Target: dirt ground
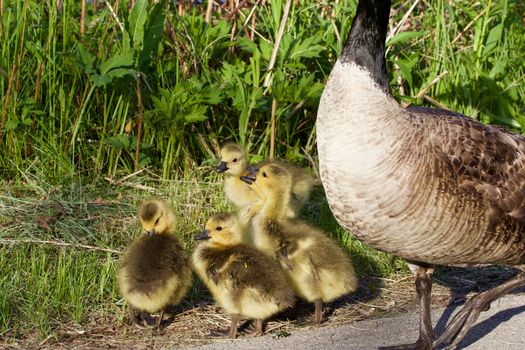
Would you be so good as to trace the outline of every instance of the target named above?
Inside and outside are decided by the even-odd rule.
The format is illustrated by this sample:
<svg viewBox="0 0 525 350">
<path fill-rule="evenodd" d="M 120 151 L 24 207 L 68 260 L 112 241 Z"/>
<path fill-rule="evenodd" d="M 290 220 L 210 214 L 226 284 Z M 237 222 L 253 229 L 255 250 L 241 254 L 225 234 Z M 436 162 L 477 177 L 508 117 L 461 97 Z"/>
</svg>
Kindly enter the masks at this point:
<svg viewBox="0 0 525 350">
<path fill-rule="evenodd" d="M 160 331 L 144 330 L 127 325 L 125 321 L 114 321 L 113 316 L 101 315 L 95 316 L 81 328 L 64 325 L 51 336 L 46 339 L 24 339 L 17 342 L 0 345 L 1 348 L 18 349 L 125 349 L 158 349 L 200 345 L 215 341 L 209 335 L 210 331 L 229 327 L 229 316 L 224 314 L 210 299 L 201 300 L 197 305 L 186 304 L 180 305 L 167 316 L 163 322 L 163 327 Z M 369 278 L 361 281 L 359 290 L 355 294 L 325 306 L 324 321 L 319 327 L 331 327 L 361 320 L 389 316 L 418 310 L 413 276 L 408 275 L 399 275 L 389 279 Z M 516 273 L 513 269 L 501 267 L 486 267 L 484 268 L 443 268 L 436 271 L 432 296 L 432 307 L 439 307 L 463 303 L 467 296 L 492 287 L 510 278 Z M 314 308 L 310 305 L 299 302 L 295 310 L 281 314 L 268 321 L 265 330 L 274 337 L 285 337 L 294 332 L 305 331 L 311 328 L 309 322 Z M 241 326 L 240 337 L 246 337 L 244 333 Z"/>
</svg>

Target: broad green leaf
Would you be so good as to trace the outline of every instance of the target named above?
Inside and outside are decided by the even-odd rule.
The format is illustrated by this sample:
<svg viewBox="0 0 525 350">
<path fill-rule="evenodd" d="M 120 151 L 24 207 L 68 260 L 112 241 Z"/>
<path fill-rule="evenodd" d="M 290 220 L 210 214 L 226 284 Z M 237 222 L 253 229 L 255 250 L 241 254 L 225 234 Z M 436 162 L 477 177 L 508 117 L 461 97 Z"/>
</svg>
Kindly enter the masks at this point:
<svg viewBox="0 0 525 350">
<path fill-rule="evenodd" d="M 199 122 L 203 121 L 207 119 L 207 116 L 203 113 L 205 113 L 207 108 L 204 106 L 200 106 L 197 110 L 193 111 L 189 114 L 184 116 L 185 121 L 188 123 L 192 123 Z"/>
<path fill-rule="evenodd" d="M 123 134 L 119 134 L 119 135 L 112 137 L 107 138 L 106 141 L 109 145 L 118 149 L 129 149 L 132 143 L 132 137 L 129 135 Z"/>
<path fill-rule="evenodd" d="M 269 43 L 263 40 L 261 40 L 259 46 L 262 57 L 268 62 L 270 61 L 273 46 Z"/>
<path fill-rule="evenodd" d="M 159 44 L 162 38 L 162 34 L 164 29 L 165 17 L 165 1 L 161 1 L 154 5 L 149 12 L 144 32 L 144 41 L 142 50 L 139 54 L 138 66 L 139 70 L 143 70 L 155 56 L 157 52 Z"/>
<path fill-rule="evenodd" d="M 290 59 L 294 59 L 309 58 L 319 57 L 320 53 L 324 51 L 324 47 L 318 44 L 317 46 L 318 38 L 311 36 L 313 37 L 308 37 L 304 39 L 304 40 L 300 42 L 295 44 L 292 48 L 290 55 Z"/>
<path fill-rule="evenodd" d="M 130 30 L 130 34 L 133 41 L 133 47 L 140 51 L 143 45 L 145 24 L 147 19 L 148 11 L 148 0 L 137 0 L 130 14 L 129 18 Z"/>
<path fill-rule="evenodd" d="M 242 36 L 237 39 L 237 44 L 240 49 L 246 51 L 250 53 L 252 53 L 259 50 L 258 49 L 257 44 L 248 38 L 244 36 Z M 262 39 L 261 42 L 265 42 Z"/>
<path fill-rule="evenodd" d="M 95 86 L 100 87 L 105 85 L 111 82 L 111 78 L 110 77 L 106 75 L 93 74 L 89 77 Z"/>
<path fill-rule="evenodd" d="M 83 67 L 86 71 L 93 68 L 94 62 L 96 57 L 90 53 L 88 49 L 83 46 L 82 44 L 78 44 L 77 47 L 77 53 L 83 66 Z"/>
<path fill-rule="evenodd" d="M 112 70 L 105 76 L 107 76 L 111 79 L 126 76 L 124 75 L 129 75 L 134 78 L 137 76 L 137 71 L 133 69 L 119 68 L 117 68 Z"/>
<path fill-rule="evenodd" d="M 215 87 L 211 87 L 207 92 L 208 93 L 204 96 L 204 100 L 209 104 L 212 105 L 216 105 L 222 102 L 222 93 L 219 89 Z"/>
<path fill-rule="evenodd" d="M 412 89 L 413 85 L 412 72 L 411 67 L 405 60 L 401 59 L 400 59 L 395 63 L 397 63 L 399 67 L 403 77 L 407 82 L 410 88 Z"/>
<path fill-rule="evenodd" d="M 20 121 L 19 120 L 17 117 L 12 117 L 14 118 L 9 118 L 6 122 L 4 127 L 6 131 L 8 131 L 16 129 L 18 126 Z"/>
<path fill-rule="evenodd" d="M 489 32 L 487 36 L 487 38 L 485 42 L 485 47 L 484 47 L 482 56 L 488 56 L 489 52 L 494 49 L 498 43 L 501 37 L 503 29 L 503 23 L 499 23 L 499 24 L 493 27 Z"/>
<path fill-rule="evenodd" d="M 101 74 L 104 75 L 113 69 L 120 68 L 128 67 L 133 65 L 134 61 L 134 50 L 131 50 L 122 54 L 118 54 L 109 58 L 109 59 L 104 62 L 99 66 Z"/>
</svg>

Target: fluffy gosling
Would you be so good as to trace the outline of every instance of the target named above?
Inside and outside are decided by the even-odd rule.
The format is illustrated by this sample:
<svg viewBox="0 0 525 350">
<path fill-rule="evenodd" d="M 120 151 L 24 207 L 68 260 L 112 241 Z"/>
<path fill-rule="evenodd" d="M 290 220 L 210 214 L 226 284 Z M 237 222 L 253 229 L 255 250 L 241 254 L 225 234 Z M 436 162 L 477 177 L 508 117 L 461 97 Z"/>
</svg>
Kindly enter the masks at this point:
<svg viewBox="0 0 525 350">
<path fill-rule="evenodd" d="M 117 280 L 120 293 L 128 303 L 129 320 L 139 326 L 154 327 L 159 329 L 165 309 L 168 305 L 177 305 L 186 293 L 191 283 L 191 268 L 189 258 L 181 243 L 175 234 L 175 216 L 172 210 L 164 201 L 153 199 L 146 202 L 140 207 L 139 216 L 142 227 L 145 233 L 131 244 L 127 249 L 118 270 Z M 153 323 L 148 313 L 154 313 L 160 312 L 157 322 Z"/>
<path fill-rule="evenodd" d="M 269 317 L 293 305 L 294 301 L 294 293 L 290 286 L 285 273 L 273 259 L 269 258 L 252 246 L 241 243 L 242 238 L 241 225 L 236 216 L 232 214 L 222 213 L 213 216 L 207 221 L 204 231 L 194 238 L 202 241 L 192 253 L 192 264 L 195 271 L 207 286 L 214 298 L 223 309 L 231 315 L 231 327 L 224 335 L 235 338 L 237 334 L 237 328 L 240 317 L 256 319 L 256 326 L 252 336 L 263 334 L 263 321 Z"/>
<path fill-rule="evenodd" d="M 252 226 L 254 245 L 268 256 L 274 257 L 287 272 L 292 282 L 292 286 L 296 294 L 301 298 L 315 304 L 314 323 L 319 324 L 322 319 L 322 303 L 331 301 L 341 296 L 355 291 L 358 285 L 358 281 L 352 265 L 346 253 L 332 240 L 321 231 L 301 220 L 285 218 L 281 203 L 288 201 L 291 195 L 292 180 L 289 171 L 285 168 L 277 164 L 268 163 L 258 169 L 254 168 L 254 172 L 242 179 L 253 187 L 263 200 L 264 204 L 252 221 Z"/>
</svg>

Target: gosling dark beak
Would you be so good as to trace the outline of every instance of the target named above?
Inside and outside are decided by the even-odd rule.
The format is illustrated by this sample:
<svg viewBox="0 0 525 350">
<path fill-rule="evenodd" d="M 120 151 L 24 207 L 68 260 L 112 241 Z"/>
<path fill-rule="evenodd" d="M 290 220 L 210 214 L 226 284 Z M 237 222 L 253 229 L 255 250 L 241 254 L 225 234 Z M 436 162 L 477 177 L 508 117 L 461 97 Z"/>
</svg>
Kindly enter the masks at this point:
<svg viewBox="0 0 525 350">
<path fill-rule="evenodd" d="M 210 239 L 209 232 L 209 230 L 205 230 L 207 229 L 204 230 L 194 237 L 194 240 L 205 240 Z"/>
<path fill-rule="evenodd" d="M 253 165 L 247 167 L 247 171 L 252 175 L 252 174 L 255 175 L 259 172 L 259 168 L 255 166 L 251 166 Z"/>
<path fill-rule="evenodd" d="M 156 230 L 149 230 L 145 232 L 148 236 L 149 237 L 153 236 L 156 232 L 154 231 Z"/>
<path fill-rule="evenodd" d="M 243 176 L 240 177 L 241 180 L 249 185 L 252 185 L 256 180 L 256 174 L 257 174 L 259 170 L 257 167 L 253 166 L 249 166 L 247 169 L 249 173 L 247 175 Z"/>
<path fill-rule="evenodd" d="M 221 161 L 217 167 L 216 170 L 218 173 L 222 173 L 229 169 L 226 162 L 222 161 Z"/>
</svg>

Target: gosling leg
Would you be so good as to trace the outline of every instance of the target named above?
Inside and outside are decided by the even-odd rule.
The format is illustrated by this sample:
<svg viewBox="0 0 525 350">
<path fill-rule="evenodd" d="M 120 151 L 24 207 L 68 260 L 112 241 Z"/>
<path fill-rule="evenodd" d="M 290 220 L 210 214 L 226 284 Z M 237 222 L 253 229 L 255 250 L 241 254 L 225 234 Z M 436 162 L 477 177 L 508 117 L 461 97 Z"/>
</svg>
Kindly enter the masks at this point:
<svg viewBox="0 0 525 350">
<path fill-rule="evenodd" d="M 254 337 L 263 335 L 264 331 L 263 330 L 263 320 L 261 319 L 256 319 L 255 322 L 255 329 L 250 333 L 249 334 L 250 337 Z"/>
<path fill-rule="evenodd" d="M 212 331 L 210 334 L 211 337 L 218 338 L 224 338 L 228 337 L 233 339 L 236 338 L 237 334 L 237 330 L 240 317 L 239 315 L 234 314 L 232 315 L 231 316 L 231 325 L 229 329 L 230 330 L 225 330 L 221 329 Z"/>
<path fill-rule="evenodd" d="M 235 339 L 237 335 L 237 329 L 240 316 L 236 314 L 235 314 L 231 316 L 231 325 L 229 335 L 230 338 Z"/>
<path fill-rule="evenodd" d="M 322 310 L 323 312 L 322 304 L 322 300 L 317 300 L 313 302 L 315 307 L 313 323 L 315 325 L 317 325 L 321 324 L 322 318 Z"/>
<path fill-rule="evenodd" d="M 160 330 L 160 326 L 163 318 L 164 313 L 164 309 L 163 308 L 160 312 L 156 323 L 156 328 L 158 332 Z"/>
<path fill-rule="evenodd" d="M 128 303 L 128 322 L 131 326 L 133 324 L 138 324 L 139 322 L 138 318 L 132 305 Z"/>
</svg>

